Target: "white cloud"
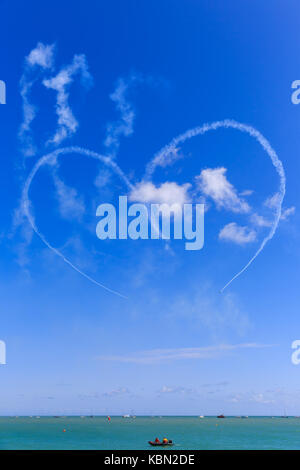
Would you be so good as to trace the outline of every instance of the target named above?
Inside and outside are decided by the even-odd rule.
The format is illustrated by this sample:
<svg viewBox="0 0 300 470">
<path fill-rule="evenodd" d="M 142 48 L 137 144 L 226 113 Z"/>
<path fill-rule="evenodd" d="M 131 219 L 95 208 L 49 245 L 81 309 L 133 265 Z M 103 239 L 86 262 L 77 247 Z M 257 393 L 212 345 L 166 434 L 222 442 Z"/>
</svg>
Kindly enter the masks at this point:
<svg viewBox="0 0 300 470">
<path fill-rule="evenodd" d="M 264 201 L 264 205 L 270 209 L 274 210 L 275 209 L 278 207 L 278 203 L 280 198 L 280 194 L 279 193 L 275 193 L 275 194 L 269 197 Z"/>
<path fill-rule="evenodd" d="M 244 343 L 235 345 L 225 344 L 221 344 L 216 346 L 170 349 L 157 349 L 138 352 L 128 356 L 124 355 L 116 356 L 99 356 L 98 359 L 105 361 L 112 361 L 128 363 L 149 364 L 178 360 L 191 359 L 212 359 L 217 358 L 229 352 L 240 349 L 249 349 L 270 347 L 273 345 L 266 345 L 254 343 Z"/>
<path fill-rule="evenodd" d="M 233 222 L 223 227 L 219 233 L 219 239 L 236 243 L 241 245 L 255 241 L 256 237 L 256 232 L 244 226 L 240 226 Z"/>
<path fill-rule="evenodd" d="M 281 220 L 285 220 L 284 221 L 288 219 L 291 215 L 294 215 L 296 210 L 295 206 L 293 206 L 291 207 L 283 210 L 283 211 L 281 215 Z"/>
<path fill-rule="evenodd" d="M 55 173 L 53 176 L 56 191 L 56 195 L 59 203 L 59 210 L 62 217 L 69 220 L 76 219 L 81 220 L 85 210 L 85 206 L 82 197 L 80 197 L 75 189 L 67 186 Z"/>
<path fill-rule="evenodd" d="M 75 55 L 71 64 L 65 67 L 54 77 L 43 80 L 43 83 L 46 88 L 54 90 L 57 92 L 56 111 L 58 118 L 58 125 L 55 135 L 47 142 L 49 143 L 60 144 L 65 138 L 69 137 L 75 133 L 78 127 L 78 123 L 72 112 L 68 102 L 69 94 L 66 90 L 72 83 L 76 74 L 80 74 L 83 85 L 88 85 L 91 83 L 92 79 L 87 66 L 85 55 Z"/>
<path fill-rule="evenodd" d="M 163 386 L 159 391 L 158 389 L 158 394 L 173 394 L 178 393 L 182 394 L 197 393 L 191 389 L 179 386 L 175 387 L 171 387 L 164 385 Z"/>
<path fill-rule="evenodd" d="M 218 208 L 223 208 L 238 213 L 247 213 L 250 211 L 250 207 L 246 201 L 239 197 L 237 192 L 233 185 L 227 180 L 226 175 L 227 169 L 223 167 L 213 169 L 209 168 L 201 171 L 200 175 L 196 177 L 199 189 L 205 195 L 213 199 Z"/>
<path fill-rule="evenodd" d="M 159 391 L 159 393 L 172 393 L 176 390 L 174 388 L 170 387 L 168 387 L 164 385 Z"/>
<path fill-rule="evenodd" d="M 275 193 L 275 194 L 265 200 L 264 203 L 265 206 L 273 211 L 277 209 L 280 196 L 280 194 L 279 193 Z M 291 207 L 283 209 L 282 212 L 280 220 L 287 221 L 290 216 L 294 214 L 296 210 L 295 206 L 291 206 Z"/>
<path fill-rule="evenodd" d="M 275 400 L 267 398 L 263 393 L 254 393 L 250 399 L 250 401 L 256 402 L 257 403 L 266 404 L 270 404 L 275 403 Z"/>
<path fill-rule="evenodd" d="M 129 390 L 127 388 L 123 387 L 119 387 L 119 388 L 111 390 L 112 391 L 106 392 L 103 395 L 103 396 L 108 397 L 116 397 L 128 394 L 129 392 Z"/>
<path fill-rule="evenodd" d="M 33 67 L 33 66 L 37 65 L 45 69 L 47 68 L 51 68 L 53 66 L 54 54 L 54 44 L 50 45 L 46 45 L 42 43 L 39 42 L 36 47 L 29 54 L 26 58 L 26 62 L 29 66 Z"/>
<path fill-rule="evenodd" d="M 129 200 L 141 202 L 146 203 L 156 203 L 163 204 L 161 203 L 174 204 L 178 204 L 181 206 L 186 203 L 189 202 L 188 191 L 191 185 L 188 183 L 180 185 L 174 182 L 168 182 L 164 183 L 157 187 L 151 182 L 141 182 L 135 186 L 132 190 L 129 195 Z"/>
<path fill-rule="evenodd" d="M 239 194 L 239 196 L 249 196 L 253 194 L 255 192 L 252 190 L 243 190 L 245 191 L 241 191 Z"/>
<path fill-rule="evenodd" d="M 253 214 L 252 214 L 250 219 L 253 224 L 259 227 L 268 227 L 272 226 L 272 221 L 270 221 L 264 217 L 256 213 L 255 213 Z"/>
<path fill-rule="evenodd" d="M 235 394 L 235 395 L 231 397 L 228 401 L 229 401 L 233 403 L 238 403 L 242 401 L 243 400 L 243 396 L 240 394 Z"/>
<path fill-rule="evenodd" d="M 102 168 L 99 172 L 94 181 L 94 186 L 95 184 L 96 188 L 101 189 L 107 186 L 110 181 L 112 176 L 111 171 Z"/>
</svg>

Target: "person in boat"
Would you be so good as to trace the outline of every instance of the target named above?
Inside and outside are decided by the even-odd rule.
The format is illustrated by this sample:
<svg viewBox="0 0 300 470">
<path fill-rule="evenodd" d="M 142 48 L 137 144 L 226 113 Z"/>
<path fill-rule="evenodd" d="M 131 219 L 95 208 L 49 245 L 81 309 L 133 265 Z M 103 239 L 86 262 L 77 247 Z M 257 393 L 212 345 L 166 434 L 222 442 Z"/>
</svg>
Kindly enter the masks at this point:
<svg viewBox="0 0 300 470">
<path fill-rule="evenodd" d="M 168 444 L 169 442 L 170 441 L 166 438 L 163 438 L 163 442 L 162 440 L 163 444 Z"/>
<path fill-rule="evenodd" d="M 153 441 L 157 444 L 160 444 L 160 440 L 156 437 L 155 441 Z"/>
</svg>

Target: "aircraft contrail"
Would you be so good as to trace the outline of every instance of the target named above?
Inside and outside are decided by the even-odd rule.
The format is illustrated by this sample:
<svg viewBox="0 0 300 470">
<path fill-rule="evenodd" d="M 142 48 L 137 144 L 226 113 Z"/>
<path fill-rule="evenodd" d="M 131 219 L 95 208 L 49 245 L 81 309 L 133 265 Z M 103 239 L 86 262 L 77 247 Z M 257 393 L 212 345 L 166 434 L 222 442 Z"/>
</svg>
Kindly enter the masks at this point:
<svg viewBox="0 0 300 470">
<path fill-rule="evenodd" d="M 268 234 L 263 240 L 257 251 L 245 266 L 225 284 L 221 291 L 222 292 L 238 277 L 247 269 L 263 249 L 268 241 L 272 239 L 276 231 L 281 216 L 282 204 L 284 197 L 286 180 L 283 166 L 276 153 L 268 141 L 258 130 L 251 126 L 232 120 L 224 120 L 210 123 L 191 129 L 176 137 L 166 146 L 161 149 L 154 157 L 146 167 L 145 179 L 150 179 L 157 166 L 164 166 L 166 157 L 171 155 L 176 151 L 178 144 L 182 144 L 187 140 L 198 135 L 202 135 L 211 130 L 216 130 L 220 128 L 232 128 L 247 133 L 258 141 L 270 158 L 274 167 L 280 178 L 280 183 L 278 197 L 276 201 L 275 216 Z M 32 228 L 46 246 L 59 256 L 70 266 L 80 274 L 95 284 L 114 294 L 124 298 L 127 298 L 117 291 L 113 290 L 93 279 L 70 262 L 61 252 L 51 245 L 35 224 L 35 221 L 30 209 L 29 191 L 33 180 L 38 171 L 42 166 L 47 164 L 51 165 L 55 163 L 58 156 L 67 154 L 78 153 L 98 160 L 106 165 L 111 167 L 116 174 L 122 179 L 129 190 L 134 188 L 125 174 L 121 169 L 111 158 L 81 147 L 76 147 L 75 146 L 58 149 L 40 158 L 33 167 L 25 183 L 22 194 L 21 204 L 23 211 L 27 218 Z"/>
<path fill-rule="evenodd" d="M 98 153 L 80 147 L 76 147 L 67 147 L 56 150 L 40 158 L 33 167 L 25 183 L 22 194 L 21 202 L 21 206 L 24 214 L 27 218 L 31 226 L 34 231 L 46 246 L 77 272 L 93 283 L 114 294 L 123 298 L 128 298 L 117 291 L 115 291 L 100 283 L 79 269 L 64 256 L 59 250 L 52 246 L 38 228 L 31 212 L 31 205 L 29 197 L 30 186 L 38 171 L 42 166 L 55 164 L 58 156 L 75 153 L 87 156 L 98 160 L 110 167 L 118 174 L 128 188 L 132 190 L 133 186 L 118 165 L 108 157 L 102 155 Z"/>
<path fill-rule="evenodd" d="M 173 139 L 170 143 L 161 149 L 154 157 L 146 167 L 145 179 L 150 179 L 157 166 L 164 166 L 166 157 L 171 155 L 176 151 L 178 144 L 181 144 L 193 137 L 204 134 L 209 131 L 221 128 L 232 128 L 248 134 L 255 139 L 259 143 L 269 156 L 274 167 L 279 176 L 280 180 L 278 195 L 275 210 L 275 216 L 268 234 L 263 240 L 257 251 L 245 266 L 225 284 L 221 290 L 222 292 L 238 277 L 246 270 L 261 252 L 268 241 L 272 239 L 276 231 L 281 216 L 283 199 L 285 194 L 286 180 L 283 165 L 274 149 L 272 147 L 268 140 L 256 129 L 249 125 L 232 120 L 227 119 L 225 120 L 212 122 L 189 130 Z"/>
</svg>

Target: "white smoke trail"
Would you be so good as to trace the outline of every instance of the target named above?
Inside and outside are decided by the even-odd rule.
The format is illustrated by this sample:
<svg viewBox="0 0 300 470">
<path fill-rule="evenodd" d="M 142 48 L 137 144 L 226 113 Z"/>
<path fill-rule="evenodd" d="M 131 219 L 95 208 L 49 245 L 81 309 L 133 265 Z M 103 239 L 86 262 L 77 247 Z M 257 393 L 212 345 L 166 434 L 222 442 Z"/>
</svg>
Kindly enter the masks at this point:
<svg viewBox="0 0 300 470">
<path fill-rule="evenodd" d="M 50 45 L 46 45 L 42 43 L 38 43 L 37 45 L 29 54 L 25 59 L 24 71 L 20 81 L 20 92 L 22 100 L 23 112 L 23 121 L 20 127 L 18 135 L 24 145 L 23 152 L 27 157 L 35 155 L 35 147 L 31 133 L 31 126 L 36 114 L 36 108 L 30 101 L 30 93 L 33 86 L 39 77 L 37 73 L 37 67 L 43 74 L 47 70 L 52 70 L 54 59 L 54 44 Z"/>
<path fill-rule="evenodd" d="M 135 112 L 131 103 L 128 101 L 127 96 L 129 88 L 135 84 L 138 80 L 141 81 L 141 78 L 134 75 L 131 75 L 127 81 L 123 78 L 119 78 L 116 88 L 110 96 L 110 98 L 114 103 L 118 112 L 120 113 L 120 118 L 118 121 L 108 124 L 106 137 L 104 141 L 104 145 L 109 151 L 111 156 L 115 157 L 119 148 L 121 135 L 127 137 L 132 135 L 135 116 Z"/>
<path fill-rule="evenodd" d="M 280 180 L 278 195 L 275 210 L 275 216 L 269 232 L 262 242 L 258 249 L 246 265 L 234 276 L 227 282 L 221 290 L 222 292 L 238 277 L 247 269 L 264 248 L 267 242 L 273 238 L 280 220 L 282 209 L 282 203 L 284 198 L 285 192 L 286 181 L 284 169 L 282 163 L 279 159 L 277 154 L 268 141 L 258 130 L 251 126 L 232 120 L 225 120 L 204 124 L 203 126 L 195 127 L 176 137 L 166 146 L 161 149 L 154 157 L 146 167 L 145 180 L 150 179 L 157 166 L 164 166 L 165 159 L 176 152 L 178 144 L 181 144 L 193 137 L 204 134 L 209 131 L 221 128 L 232 128 L 248 134 L 255 139 L 259 143 L 269 156 L 274 167 L 279 176 Z"/>
<path fill-rule="evenodd" d="M 43 83 L 46 88 L 51 89 L 57 92 L 56 111 L 58 118 L 58 126 L 54 135 L 47 143 L 52 143 L 56 145 L 60 144 L 65 139 L 75 133 L 78 127 L 78 123 L 72 112 L 68 102 L 69 94 L 66 90 L 72 83 L 76 74 L 81 74 L 81 80 L 84 85 L 90 85 L 92 81 L 92 77 L 89 73 L 85 55 L 75 55 L 71 64 L 61 69 L 55 77 L 43 80 Z"/>
<path fill-rule="evenodd" d="M 72 263 L 57 249 L 50 244 L 46 238 L 40 231 L 36 224 L 31 211 L 31 203 L 29 197 L 29 193 L 32 182 L 40 168 L 45 165 L 54 165 L 58 156 L 61 155 L 76 153 L 99 160 L 100 161 L 111 168 L 124 182 L 128 189 L 132 190 L 133 187 L 129 180 L 116 163 L 111 160 L 110 158 L 89 150 L 79 147 L 66 147 L 64 148 L 58 149 L 40 158 L 33 167 L 25 183 L 22 194 L 21 203 L 21 209 L 28 220 L 33 230 L 46 246 L 77 272 L 93 283 L 109 292 L 114 294 L 123 298 L 128 298 L 117 291 L 115 291 L 100 283 L 79 269 Z"/>
</svg>

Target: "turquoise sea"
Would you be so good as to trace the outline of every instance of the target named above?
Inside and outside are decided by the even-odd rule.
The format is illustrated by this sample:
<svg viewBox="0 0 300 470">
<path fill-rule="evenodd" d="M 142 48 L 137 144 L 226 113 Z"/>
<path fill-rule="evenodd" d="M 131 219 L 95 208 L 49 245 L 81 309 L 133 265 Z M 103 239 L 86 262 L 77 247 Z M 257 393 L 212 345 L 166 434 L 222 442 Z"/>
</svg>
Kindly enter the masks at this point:
<svg viewBox="0 0 300 470">
<path fill-rule="evenodd" d="M 166 437 L 173 440 L 175 445 L 171 449 L 178 450 L 215 449 L 300 449 L 300 418 L 293 418 L 249 417 L 248 419 L 232 418 L 219 419 L 212 417 L 201 419 L 197 417 L 140 417 L 134 418 L 111 417 L 111 423 L 104 417 L 62 417 L 58 418 L 48 417 L 0 417 L 0 449 L 91 449 L 118 450 L 151 449 L 147 442 L 157 436 L 161 438 Z"/>
</svg>

